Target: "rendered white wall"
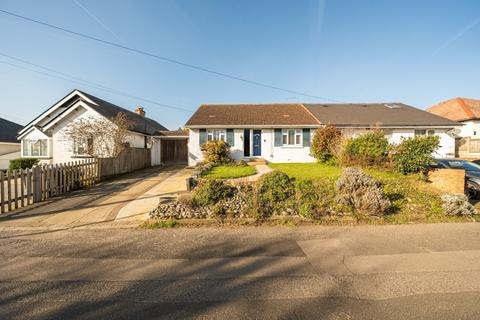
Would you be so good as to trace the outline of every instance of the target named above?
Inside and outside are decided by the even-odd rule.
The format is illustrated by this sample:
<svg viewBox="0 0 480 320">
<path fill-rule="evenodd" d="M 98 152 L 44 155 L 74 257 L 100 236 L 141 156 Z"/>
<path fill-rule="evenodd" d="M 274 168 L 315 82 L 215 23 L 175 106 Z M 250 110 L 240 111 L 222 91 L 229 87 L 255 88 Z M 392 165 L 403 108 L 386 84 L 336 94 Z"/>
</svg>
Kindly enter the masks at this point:
<svg viewBox="0 0 480 320">
<path fill-rule="evenodd" d="M 315 162 L 316 160 L 310 154 L 310 147 L 294 146 L 290 146 L 274 147 L 274 129 L 262 129 L 262 148 L 261 157 L 270 162 L 278 163 L 289 162 Z M 449 134 L 446 129 L 434 129 L 436 134 L 440 139 L 440 147 L 434 154 L 435 157 L 453 157 L 455 150 L 455 138 Z M 199 129 L 190 129 L 190 138 L 188 143 L 189 157 L 189 165 L 193 166 L 204 159 L 199 144 Z M 415 129 L 388 129 L 385 133 L 390 143 L 398 144 L 404 139 L 415 137 Z M 243 129 L 235 129 L 234 132 L 235 140 L 231 150 L 232 159 L 239 160 L 243 159 Z M 365 129 L 346 129 L 344 134 L 351 136 L 356 136 L 369 131 Z M 313 139 L 314 129 L 311 129 L 311 136 Z M 254 139 L 250 138 L 251 143 Z M 253 148 L 251 144 L 251 152 Z M 250 132 L 252 135 L 252 128 Z"/>
<path fill-rule="evenodd" d="M 5 170 L 9 168 L 10 160 L 13 160 L 21 157 L 20 151 L 16 151 L 16 152 L 0 155 L 0 170 Z M 1 148 L 1 144 L 0 146 Z"/>
<path fill-rule="evenodd" d="M 199 130 L 197 129 L 191 129 L 189 130 L 188 151 L 188 162 L 189 166 L 195 166 L 195 165 L 203 160 L 203 156 L 201 152 L 201 147 L 199 141 Z"/>
<path fill-rule="evenodd" d="M 461 137 L 468 137 L 476 139 L 480 139 L 480 121 L 478 120 L 472 120 L 468 121 L 461 122 L 465 125 L 459 127 L 460 132 L 459 135 Z"/>
<path fill-rule="evenodd" d="M 261 153 L 260 157 L 270 162 L 313 162 L 316 160 L 308 154 L 311 152 L 309 147 L 274 147 L 274 129 L 262 129 Z M 189 163 L 192 166 L 203 160 L 203 156 L 200 148 L 199 139 L 199 129 L 189 129 L 190 133 L 188 145 Z M 244 129 L 234 129 L 234 144 L 231 148 L 231 155 L 234 160 L 239 160 L 244 159 Z M 251 134 L 250 141 L 250 151 L 253 152 L 253 129 L 249 129 Z M 248 158 L 253 158 L 253 156 L 249 156 Z"/>
</svg>

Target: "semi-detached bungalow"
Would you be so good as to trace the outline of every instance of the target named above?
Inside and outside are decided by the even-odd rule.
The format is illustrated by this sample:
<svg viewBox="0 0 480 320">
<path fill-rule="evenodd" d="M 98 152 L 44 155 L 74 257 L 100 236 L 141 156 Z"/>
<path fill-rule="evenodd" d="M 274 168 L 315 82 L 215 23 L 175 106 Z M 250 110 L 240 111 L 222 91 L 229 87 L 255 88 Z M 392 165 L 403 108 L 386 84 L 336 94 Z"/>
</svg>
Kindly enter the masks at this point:
<svg viewBox="0 0 480 320">
<path fill-rule="evenodd" d="M 435 155 L 439 157 L 453 157 L 455 153 L 455 139 L 452 131 L 461 124 L 402 103 L 376 103 L 372 104 L 239 104 L 201 105 L 185 125 L 189 130 L 189 166 L 202 161 L 201 145 L 211 140 L 222 140 L 230 143 L 232 156 L 235 160 L 258 158 L 262 158 L 270 162 L 312 162 L 316 160 L 310 155 L 310 147 L 314 129 L 333 124 L 348 136 L 354 136 L 375 128 L 381 128 L 391 143 L 399 143 L 402 139 L 419 135 L 437 135 L 440 139 L 440 146 Z"/>
</svg>

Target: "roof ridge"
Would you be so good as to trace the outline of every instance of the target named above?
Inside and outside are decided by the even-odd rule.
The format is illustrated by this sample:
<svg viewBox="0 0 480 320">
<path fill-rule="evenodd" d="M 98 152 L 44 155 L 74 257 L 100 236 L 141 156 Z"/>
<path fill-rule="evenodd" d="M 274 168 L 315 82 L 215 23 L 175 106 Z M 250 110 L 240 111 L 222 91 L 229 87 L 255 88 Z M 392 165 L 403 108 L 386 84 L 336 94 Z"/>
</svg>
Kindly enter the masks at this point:
<svg viewBox="0 0 480 320">
<path fill-rule="evenodd" d="M 462 109 L 467 115 L 468 116 L 472 118 L 475 118 L 475 115 L 469 107 L 468 107 L 463 99 L 464 98 L 456 98 L 456 100 L 459 104 Z"/>
<path fill-rule="evenodd" d="M 299 104 L 316 120 L 319 124 L 324 124 L 316 117 L 315 117 L 313 113 L 302 103 L 303 104 Z"/>
<path fill-rule="evenodd" d="M 220 103 L 216 104 L 202 104 L 199 106 L 268 106 L 281 105 L 294 106 L 298 106 L 304 104 L 302 103 L 239 103 L 235 104 L 227 103 Z"/>
</svg>

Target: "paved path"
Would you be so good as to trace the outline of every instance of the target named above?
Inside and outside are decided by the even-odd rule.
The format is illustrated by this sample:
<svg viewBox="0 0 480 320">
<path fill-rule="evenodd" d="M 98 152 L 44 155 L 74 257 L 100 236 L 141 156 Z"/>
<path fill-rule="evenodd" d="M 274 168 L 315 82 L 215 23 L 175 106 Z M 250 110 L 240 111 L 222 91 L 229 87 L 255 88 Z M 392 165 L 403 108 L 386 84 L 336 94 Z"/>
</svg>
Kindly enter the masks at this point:
<svg viewBox="0 0 480 320">
<path fill-rule="evenodd" d="M 260 165 L 255 165 L 257 172 L 256 174 L 250 176 L 232 179 L 229 179 L 229 182 L 236 183 L 234 184 L 241 183 L 252 182 L 257 181 L 263 175 L 272 171 L 273 171 L 268 165 L 258 164 Z"/>
<path fill-rule="evenodd" d="M 181 166 L 163 167 L 154 167 L 128 174 L 111 181 L 101 183 L 89 189 L 76 191 L 27 209 L 0 216 L 0 230 L 9 229 L 57 229 L 86 227 L 91 228 L 100 228 L 111 227 L 119 213 L 128 218 L 123 223 L 115 222 L 116 226 L 138 226 L 138 220 L 143 215 L 135 216 L 142 212 L 147 211 L 148 206 L 154 207 L 158 201 L 157 192 L 150 192 L 171 177 L 176 177 L 178 173 L 186 170 Z M 175 188 L 181 189 L 186 183 L 179 184 L 178 179 L 174 179 L 174 184 L 168 188 L 167 192 L 173 192 Z M 133 201 L 135 206 L 129 206 Z M 132 215 L 127 211 L 132 209 Z M 127 210 L 123 209 L 128 206 Z"/>
<path fill-rule="evenodd" d="M 142 221 L 149 217 L 145 216 L 149 211 L 158 205 L 160 197 L 170 196 L 174 197 L 181 193 L 187 192 L 187 186 L 186 179 L 191 175 L 193 170 L 185 168 L 163 180 L 144 193 L 139 196 L 134 200 L 125 205 L 119 212 L 115 219 L 117 221 Z"/>
<path fill-rule="evenodd" d="M 480 223 L 458 224 L 346 227 L 249 227 L 227 228 L 185 228 L 152 230 L 132 229 L 76 229 L 53 232 L 3 231 L 0 236 L 0 319 L 128 319 L 151 318 L 182 319 L 397 319 L 480 319 Z"/>
</svg>

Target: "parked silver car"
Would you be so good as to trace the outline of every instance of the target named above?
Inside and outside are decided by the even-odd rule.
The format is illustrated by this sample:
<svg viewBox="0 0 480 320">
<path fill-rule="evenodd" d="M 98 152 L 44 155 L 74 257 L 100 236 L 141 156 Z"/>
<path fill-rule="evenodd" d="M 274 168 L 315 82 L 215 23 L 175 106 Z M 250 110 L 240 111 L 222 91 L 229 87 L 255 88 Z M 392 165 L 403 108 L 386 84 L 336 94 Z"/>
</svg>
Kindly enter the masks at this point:
<svg viewBox="0 0 480 320">
<path fill-rule="evenodd" d="M 433 164 L 429 167 L 434 168 L 462 169 L 465 170 L 466 181 L 467 195 L 470 199 L 478 199 L 480 195 L 480 165 L 470 161 L 458 159 L 435 159 Z"/>
</svg>

